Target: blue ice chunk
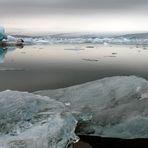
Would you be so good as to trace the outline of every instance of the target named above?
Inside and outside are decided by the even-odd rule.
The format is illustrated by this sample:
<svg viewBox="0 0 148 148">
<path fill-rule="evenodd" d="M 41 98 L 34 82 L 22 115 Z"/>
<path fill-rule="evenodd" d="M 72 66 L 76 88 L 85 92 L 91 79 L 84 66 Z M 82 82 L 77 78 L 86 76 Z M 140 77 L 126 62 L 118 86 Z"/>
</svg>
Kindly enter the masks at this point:
<svg viewBox="0 0 148 148">
<path fill-rule="evenodd" d="M 7 39 L 7 36 L 6 36 L 4 27 L 0 26 L 0 41 L 4 40 L 2 39 Z"/>
</svg>

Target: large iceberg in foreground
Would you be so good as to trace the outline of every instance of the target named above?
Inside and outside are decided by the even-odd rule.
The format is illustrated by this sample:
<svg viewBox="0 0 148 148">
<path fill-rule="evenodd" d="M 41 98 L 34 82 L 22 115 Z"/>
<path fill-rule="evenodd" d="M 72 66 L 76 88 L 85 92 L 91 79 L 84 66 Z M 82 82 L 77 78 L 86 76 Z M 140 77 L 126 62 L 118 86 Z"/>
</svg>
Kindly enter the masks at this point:
<svg viewBox="0 0 148 148">
<path fill-rule="evenodd" d="M 99 80 L 83 84 L 62 89 L 53 90 L 49 90 L 36 92 L 36 94 L 44 95 L 45 96 L 49 96 L 57 100 L 66 104 L 72 112 L 78 121 L 77 131 L 76 129 L 77 134 L 88 135 L 96 135 L 106 137 L 129 138 L 148 138 L 148 83 L 145 79 L 134 76 L 118 76 L 116 77 L 106 78 Z"/>
<path fill-rule="evenodd" d="M 83 84 L 62 89 L 41 91 L 37 92 L 34 94 L 25 92 L 7 91 L 0 92 L 0 145 L 4 148 L 14 147 L 41 148 L 69 148 L 73 142 L 78 140 L 78 137 L 74 134 L 87 135 L 95 135 L 105 137 L 111 137 L 131 139 L 134 138 L 148 138 L 148 82 L 144 79 L 133 76 L 118 76 L 103 79 Z M 50 97 L 55 99 L 50 99 Z"/>
<path fill-rule="evenodd" d="M 0 147 L 7 148 L 34 148 L 65 148 L 69 147 L 71 143 L 78 140 L 78 137 L 74 133 L 75 128 L 77 122 L 71 114 L 66 111 L 64 104 L 51 99 L 48 97 L 44 97 L 37 95 L 32 94 L 25 92 L 7 91 L 3 91 L 5 92 L 0 92 Z"/>
</svg>

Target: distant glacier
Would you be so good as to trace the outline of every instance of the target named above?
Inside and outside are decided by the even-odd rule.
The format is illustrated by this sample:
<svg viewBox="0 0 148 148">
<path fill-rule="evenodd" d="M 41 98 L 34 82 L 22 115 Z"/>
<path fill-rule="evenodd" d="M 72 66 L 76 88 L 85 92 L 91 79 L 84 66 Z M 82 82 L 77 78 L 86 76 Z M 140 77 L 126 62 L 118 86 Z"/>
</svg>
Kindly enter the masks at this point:
<svg viewBox="0 0 148 148">
<path fill-rule="evenodd" d="M 97 44 L 105 44 L 103 45 L 112 44 L 116 44 L 123 45 L 121 44 L 130 45 L 136 45 L 134 44 L 143 45 L 148 45 L 148 34 L 146 33 L 140 34 L 130 34 L 118 36 L 114 35 L 115 36 L 108 36 L 90 35 L 77 35 L 73 34 L 69 35 L 65 34 L 59 35 L 61 34 L 55 35 L 37 36 L 16 36 L 23 38 L 26 44 L 82 44 L 86 43 Z"/>
</svg>

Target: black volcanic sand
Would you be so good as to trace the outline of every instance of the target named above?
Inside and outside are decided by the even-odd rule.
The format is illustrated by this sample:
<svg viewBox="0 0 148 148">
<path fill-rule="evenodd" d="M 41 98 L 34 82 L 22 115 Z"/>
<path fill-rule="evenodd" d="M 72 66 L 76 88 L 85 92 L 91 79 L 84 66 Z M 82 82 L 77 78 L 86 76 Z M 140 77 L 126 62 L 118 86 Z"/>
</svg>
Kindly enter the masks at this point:
<svg viewBox="0 0 148 148">
<path fill-rule="evenodd" d="M 148 139 L 127 139 L 111 138 L 105 138 L 94 136 L 87 136 L 79 135 L 80 139 L 81 139 L 79 143 L 74 144 L 74 148 L 148 148 Z"/>
</svg>

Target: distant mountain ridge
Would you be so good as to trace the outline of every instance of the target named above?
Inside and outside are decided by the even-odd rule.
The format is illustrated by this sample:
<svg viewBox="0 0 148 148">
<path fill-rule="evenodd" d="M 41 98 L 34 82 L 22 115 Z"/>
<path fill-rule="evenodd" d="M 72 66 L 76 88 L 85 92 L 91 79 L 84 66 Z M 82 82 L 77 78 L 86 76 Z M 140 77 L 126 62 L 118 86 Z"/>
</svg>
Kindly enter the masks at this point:
<svg viewBox="0 0 148 148">
<path fill-rule="evenodd" d="M 122 37 L 132 39 L 136 38 L 139 39 L 147 39 L 148 37 L 148 33 L 136 33 L 134 34 L 129 34 L 117 36 L 113 36 L 117 38 L 118 38 Z"/>
</svg>

